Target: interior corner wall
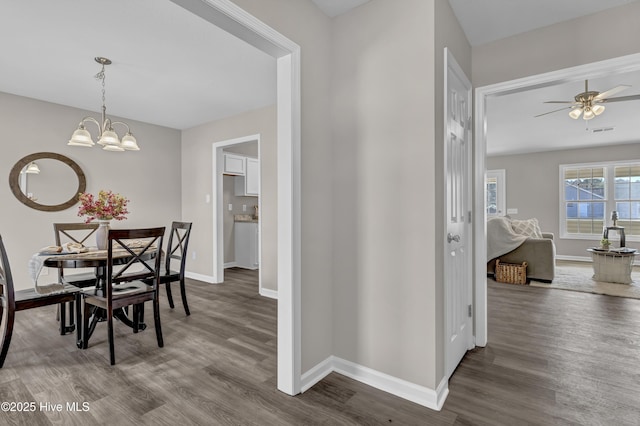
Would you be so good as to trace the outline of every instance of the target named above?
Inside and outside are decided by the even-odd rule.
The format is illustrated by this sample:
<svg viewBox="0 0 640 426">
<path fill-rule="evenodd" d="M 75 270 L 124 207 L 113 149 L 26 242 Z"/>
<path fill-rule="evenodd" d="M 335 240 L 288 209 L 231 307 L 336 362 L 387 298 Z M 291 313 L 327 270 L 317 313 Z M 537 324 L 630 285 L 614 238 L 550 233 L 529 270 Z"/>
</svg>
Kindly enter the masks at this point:
<svg viewBox="0 0 640 426">
<path fill-rule="evenodd" d="M 448 1 L 435 1 L 435 82 L 434 86 L 435 96 L 435 136 L 434 153 L 435 163 L 433 181 L 435 183 L 433 204 L 438 207 L 435 212 L 436 216 L 433 240 L 436 260 L 435 265 L 436 296 L 431 307 L 435 314 L 434 318 L 436 325 L 436 385 L 445 377 L 445 328 L 444 263 L 444 257 L 446 249 L 445 234 L 446 225 L 445 210 L 445 196 L 446 186 L 444 170 L 445 124 L 444 97 L 444 84 L 445 70 L 444 49 L 447 48 L 470 81 L 472 76 L 472 49 Z"/>
<path fill-rule="evenodd" d="M 632 160 L 640 159 L 640 142 L 629 144 L 622 144 L 603 147 L 552 151 L 514 155 L 498 156 L 487 157 L 487 169 L 506 169 L 506 196 L 507 208 L 518 208 L 518 215 L 511 214 L 512 218 L 519 219 L 537 218 L 543 232 L 551 232 L 555 234 L 556 254 L 560 256 L 582 257 L 589 259 L 586 249 L 598 245 L 599 240 L 569 239 L 560 238 L 559 220 L 560 202 L 560 181 L 559 168 L 560 164 L 569 164 Z"/>
<path fill-rule="evenodd" d="M 333 286 L 335 356 L 360 365 L 432 389 L 436 389 L 436 277 L 437 263 L 433 242 L 436 224 L 434 170 L 438 161 L 434 153 L 434 1 L 416 0 L 393 1 L 373 0 L 334 19 L 332 86 L 332 125 L 334 133 Z"/>
<path fill-rule="evenodd" d="M 475 88 L 529 76 L 632 54 L 639 52 L 640 28 L 637 21 L 640 14 L 640 2 L 635 1 L 623 6 L 613 8 L 594 14 L 578 18 L 482 45 L 473 47 L 473 76 L 472 81 Z"/>
<path fill-rule="evenodd" d="M 182 131 L 182 199 L 184 220 L 192 220 L 198 224 L 197 232 L 192 233 L 189 245 L 190 251 L 196 253 L 195 259 L 189 257 L 188 271 L 201 275 L 212 276 L 214 267 L 213 216 L 214 203 L 210 202 L 213 191 L 213 143 L 257 134 L 261 134 L 260 161 L 261 199 L 262 210 L 260 214 L 261 226 L 261 267 L 262 287 L 271 290 L 277 291 L 277 145 L 277 125 L 276 106 L 274 105 L 211 122 Z M 257 198 L 253 197 L 252 206 Z"/>
<path fill-rule="evenodd" d="M 141 151 L 107 152 L 96 146 L 92 148 L 72 147 L 65 145 L 82 117 L 90 116 L 99 117 L 99 113 L 74 108 L 0 92 L 0 129 L 5 137 L 0 158 L 0 169 L 5 172 L 4 184 L 0 186 L 0 197 L 2 208 L 2 217 L 0 221 L 0 233 L 7 249 L 15 285 L 17 290 L 33 287 L 33 283 L 27 271 L 28 260 L 40 248 L 54 244 L 53 222 L 82 222 L 82 218 L 77 216 L 77 204 L 63 211 L 49 212 L 35 210 L 20 203 L 9 189 L 8 176 L 14 164 L 24 156 L 38 152 L 52 152 L 68 156 L 80 166 L 86 177 L 87 191 L 95 194 L 102 189 L 118 192 L 130 199 L 128 220 L 111 222 L 113 228 L 163 226 L 169 228 L 172 221 L 181 219 L 180 176 L 180 131 L 173 129 L 116 117 L 110 118 L 127 122 L 138 141 Z M 56 281 L 57 271 L 44 269 L 47 274 L 40 277 L 39 284 Z M 89 131 L 95 136 L 96 129 L 89 127 Z M 77 188 L 77 180 L 74 181 L 72 192 Z M 43 176 L 46 170 L 41 167 Z"/>
</svg>

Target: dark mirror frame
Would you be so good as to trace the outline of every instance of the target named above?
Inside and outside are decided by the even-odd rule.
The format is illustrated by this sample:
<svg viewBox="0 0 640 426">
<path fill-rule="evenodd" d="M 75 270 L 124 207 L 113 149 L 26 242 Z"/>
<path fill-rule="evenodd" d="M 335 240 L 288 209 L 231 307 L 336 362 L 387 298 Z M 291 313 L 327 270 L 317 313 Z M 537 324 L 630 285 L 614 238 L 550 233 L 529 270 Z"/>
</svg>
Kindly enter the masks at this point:
<svg viewBox="0 0 640 426">
<path fill-rule="evenodd" d="M 19 160 L 12 168 L 9 177 L 9 184 L 13 193 L 18 200 L 25 205 L 34 209 L 44 211 L 59 211 L 67 209 L 71 207 L 78 202 L 78 194 L 86 191 L 86 178 L 83 171 L 77 163 L 65 156 L 57 153 L 47 152 L 41 152 L 28 155 Z M 26 165 L 32 162 L 41 159 L 51 159 L 58 160 L 69 166 L 75 172 L 78 179 L 78 188 L 75 192 L 73 197 L 67 201 L 63 203 L 55 205 L 46 205 L 40 204 L 30 199 L 21 191 L 19 183 L 20 177 L 20 173 Z"/>
</svg>

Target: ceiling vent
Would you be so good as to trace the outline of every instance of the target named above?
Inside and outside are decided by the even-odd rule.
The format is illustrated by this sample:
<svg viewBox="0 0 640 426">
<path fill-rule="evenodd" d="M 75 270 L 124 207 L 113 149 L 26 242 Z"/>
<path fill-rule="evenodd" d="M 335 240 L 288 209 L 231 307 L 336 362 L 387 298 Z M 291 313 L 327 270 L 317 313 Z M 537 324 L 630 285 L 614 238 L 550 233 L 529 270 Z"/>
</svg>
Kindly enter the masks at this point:
<svg viewBox="0 0 640 426">
<path fill-rule="evenodd" d="M 616 128 L 613 127 L 604 127 L 602 128 L 592 129 L 592 132 L 595 133 L 600 133 L 612 131 Z"/>
</svg>

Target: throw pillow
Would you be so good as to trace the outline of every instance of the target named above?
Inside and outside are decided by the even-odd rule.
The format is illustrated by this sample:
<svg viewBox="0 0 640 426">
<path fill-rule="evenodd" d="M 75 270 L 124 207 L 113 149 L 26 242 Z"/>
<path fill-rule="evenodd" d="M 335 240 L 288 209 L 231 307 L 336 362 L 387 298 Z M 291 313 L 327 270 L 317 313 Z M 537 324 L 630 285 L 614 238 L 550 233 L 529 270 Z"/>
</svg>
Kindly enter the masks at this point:
<svg viewBox="0 0 640 426">
<path fill-rule="evenodd" d="M 542 234 L 537 218 L 531 218 L 533 219 L 521 220 L 511 219 L 512 228 L 514 232 L 521 235 L 525 235 L 532 238 L 542 238 Z"/>
</svg>

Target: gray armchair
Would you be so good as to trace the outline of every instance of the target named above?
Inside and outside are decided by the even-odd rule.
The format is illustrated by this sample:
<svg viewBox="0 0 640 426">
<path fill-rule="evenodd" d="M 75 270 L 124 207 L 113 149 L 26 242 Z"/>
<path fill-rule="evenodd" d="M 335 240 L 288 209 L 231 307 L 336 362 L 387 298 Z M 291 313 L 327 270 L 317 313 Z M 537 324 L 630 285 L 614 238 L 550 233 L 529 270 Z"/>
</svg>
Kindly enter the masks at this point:
<svg viewBox="0 0 640 426">
<path fill-rule="evenodd" d="M 555 258 L 556 252 L 553 233 L 542 233 L 543 239 L 532 238 L 528 238 L 524 243 L 514 250 L 506 254 L 499 257 L 500 261 L 506 263 L 518 263 L 527 262 L 527 279 L 551 283 L 555 276 Z M 492 259 L 487 264 L 487 274 L 490 276 L 495 276 L 495 267 L 496 259 Z"/>
</svg>

